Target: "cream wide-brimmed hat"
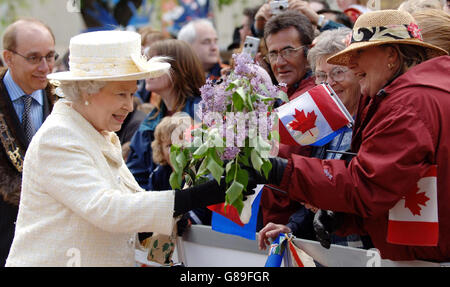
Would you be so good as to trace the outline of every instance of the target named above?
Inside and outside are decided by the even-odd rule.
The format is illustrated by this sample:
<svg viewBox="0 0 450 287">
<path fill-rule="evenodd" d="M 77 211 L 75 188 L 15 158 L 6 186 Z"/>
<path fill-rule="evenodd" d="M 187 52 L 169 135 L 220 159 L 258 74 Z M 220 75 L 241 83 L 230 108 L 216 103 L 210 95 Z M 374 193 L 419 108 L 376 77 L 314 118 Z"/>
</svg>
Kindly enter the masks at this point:
<svg viewBox="0 0 450 287">
<path fill-rule="evenodd" d="M 158 77 L 168 72 L 170 68 L 170 64 L 165 62 L 163 57 L 155 57 L 148 60 L 142 55 L 141 48 L 141 38 L 140 34 L 130 31 L 98 31 L 80 34 L 71 38 L 69 48 L 69 71 L 49 74 L 47 78 L 54 81 L 83 81 L 87 80 L 102 81 L 127 81 Z"/>
<path fill-rule="evenodd" d="M 349 62 L 351 54 L 359 49 L 385 44 L 399 44 L 414 45 L 424 47 L 429 58 L 444 55 L 448 55 L 446 51 L 438 47 L 423 41 L 420 30 L 412 16 L 406 12 L 395 10 L 381 10 L 362 14 L 356 21 L 352 32 L 347 41 L 347 47 L 343 50 L 328 58 L 326 63 L 337 65 L 347 66 Z"/>
</svg>

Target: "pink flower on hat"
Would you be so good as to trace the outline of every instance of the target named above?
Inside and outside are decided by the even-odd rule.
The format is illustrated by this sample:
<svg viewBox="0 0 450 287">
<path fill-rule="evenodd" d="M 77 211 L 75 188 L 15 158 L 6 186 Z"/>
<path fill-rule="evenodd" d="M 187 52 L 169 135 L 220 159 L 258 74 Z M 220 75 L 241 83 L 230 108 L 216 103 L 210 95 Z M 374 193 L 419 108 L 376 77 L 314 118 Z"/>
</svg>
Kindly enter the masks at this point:
<svg viewBox="0 0 450 287">
<path fill-rule="evenodd" d="M 346 45 L 347 48 L 351 43 L 352 35 L 352 32 L 350 32 L 346 37 L 344 40 L 344 44 Z"/>
<path fill-rule="evenodd" d="M 423 41 L 423 39 L 421 33 L 420 34 L 421 29 L 419 29 L 418 25 L 412 22 L 407 27 L 408 30 L 413 37 L 414 38 L 418 39 L 422 41 Z"/>
</svg>

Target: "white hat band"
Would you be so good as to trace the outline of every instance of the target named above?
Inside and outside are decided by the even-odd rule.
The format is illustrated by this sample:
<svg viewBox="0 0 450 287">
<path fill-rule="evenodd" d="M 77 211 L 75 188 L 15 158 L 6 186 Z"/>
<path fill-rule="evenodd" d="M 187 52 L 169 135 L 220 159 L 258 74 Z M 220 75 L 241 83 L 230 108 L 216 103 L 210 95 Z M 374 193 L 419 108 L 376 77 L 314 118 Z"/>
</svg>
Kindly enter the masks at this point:
<svg viewBox="0 0 450 287">
<path fill-rule="evenodd" d="M 109 58 L 87 57 L 70 57 L 69 67 L 74 76 L 109 76 L 138 73 L 140 70 L 136 65 L 134 61 L 130 58 Z"/>
</svg>

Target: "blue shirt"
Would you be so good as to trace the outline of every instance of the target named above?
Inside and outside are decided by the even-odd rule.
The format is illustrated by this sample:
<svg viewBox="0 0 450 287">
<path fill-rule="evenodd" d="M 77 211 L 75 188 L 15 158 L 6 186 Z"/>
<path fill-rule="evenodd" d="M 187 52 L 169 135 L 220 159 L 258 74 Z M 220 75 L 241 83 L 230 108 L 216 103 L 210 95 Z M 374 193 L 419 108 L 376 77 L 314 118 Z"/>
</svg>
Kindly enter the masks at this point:
<svg viewBox="0 0 450 287">
<path fill-rule="evenodd" d="M 24 103 L 21 97 L 25 95 L 25 93 L 13 80 L 9 70 L 8 70 L 3 78 L 3 82 L 8 92 L 20 122 L 22 122 L 22 116 L 24 108 Z M 44 90 L 38 90 L 33 92 L 30 96 L 32 97 L 31 112 L 31 118 L 35 132 L 43 124 L 43 118 Z"/>
</svg>

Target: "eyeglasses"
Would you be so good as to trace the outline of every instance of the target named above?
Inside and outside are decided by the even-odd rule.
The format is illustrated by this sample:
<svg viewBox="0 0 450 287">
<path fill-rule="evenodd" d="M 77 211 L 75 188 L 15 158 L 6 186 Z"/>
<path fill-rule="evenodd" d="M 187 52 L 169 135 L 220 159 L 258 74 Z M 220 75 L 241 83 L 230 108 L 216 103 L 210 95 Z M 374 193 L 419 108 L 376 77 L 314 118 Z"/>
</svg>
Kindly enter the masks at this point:
<svg viewBox="0 0 450 287">
<path fill-rule="evenodd" d="M 29 56 L 25 56 L 20 54 L 15 51 L 11 50 L 8 50 L 11 52 L 22 57 L 28 62 L 33 65 L 37 65 L 37 64 L 41 63 L 42 59 L 45 58 L 47 63 L 53 63 L 58 59 L 59 55 L 55 52 L 51 52 L 49 53 L 45 56 L 39 56 L 35 55 Z"/>
<path fill-rule="evenodd" d="M 265 57 L 266 60 L 271 63 L 276 62 L 278 58 L 278 56 L 280 56 L 285 60 L 287 60 L 294 56 L 295 52 L 299 51 L 300 49 L 304 47 L 305 46 L 300 46 L 296 48 L 288 47 L 287 47 L 279 51 L 273 51 L 268 53 L 268 56 Z"/>
<path fill-rule="evenodd" d="M 340 82 L 344 80 L 345 78 L 345 74 L 349 69 L 339 67 L 335 67 L 337 68 L 332 69 L 329 74 L 322 72 L 315 73 L 316 83 L 328 82 L 327 81 L 328 77 L 334 81 L 336 82 Z"/>
</svg>

